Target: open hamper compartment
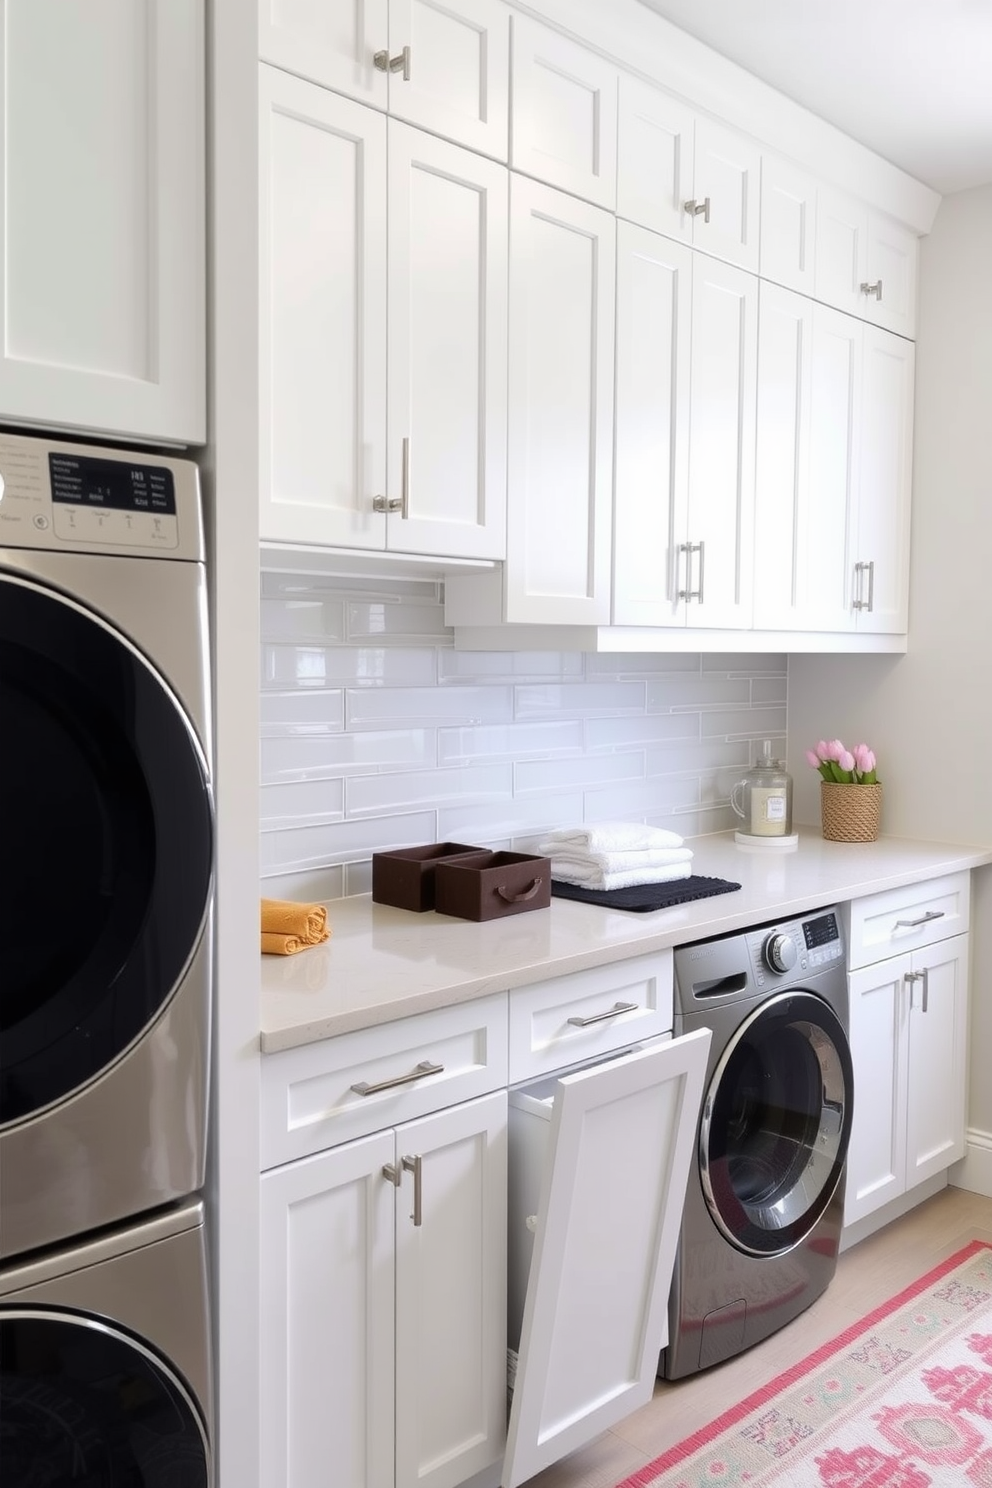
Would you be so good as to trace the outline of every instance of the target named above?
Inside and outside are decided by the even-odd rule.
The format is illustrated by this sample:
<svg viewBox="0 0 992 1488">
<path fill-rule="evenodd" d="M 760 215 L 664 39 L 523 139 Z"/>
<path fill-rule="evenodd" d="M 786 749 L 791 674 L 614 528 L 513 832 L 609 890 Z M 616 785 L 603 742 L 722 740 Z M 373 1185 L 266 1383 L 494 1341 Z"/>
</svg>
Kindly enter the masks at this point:
<svg viewBox="0 0 992 1488">
<path fill-rule="evenodd" d="M 438 863 L 435 878 L 435 906 L 438 912 L 471 920 L 482 921 L 549 906 L 551 897 L 551 864 L 547 857 L 503 851 L 472 854 L 468 857 L 449 858 Z"/>
<path fill-rule="evenodd" d="M 477 846 L 448 842 L 441 842 L 375 853 L 372 857 L 372 901 L 417 912 L 429 911 L 435 908 L 435 876 L 438 865 L 445 860 L 463 856 L 491 857 L 489 850 Z"/>
</svg>

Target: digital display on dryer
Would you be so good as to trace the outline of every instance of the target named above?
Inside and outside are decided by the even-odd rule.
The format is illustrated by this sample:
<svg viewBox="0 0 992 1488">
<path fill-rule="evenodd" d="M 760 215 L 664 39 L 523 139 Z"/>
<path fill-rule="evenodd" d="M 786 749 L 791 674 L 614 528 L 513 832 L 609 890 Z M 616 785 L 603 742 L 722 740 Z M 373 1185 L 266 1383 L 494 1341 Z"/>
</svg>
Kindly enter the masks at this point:
<svg viewBox="0 0 992 1488">
<path fill-rule="evenodd" d="M 835 914 L 831 912 L 814 920 L 803 922 L 803 930 L 806 948 L 811 950 L 838 940 L 839 932 Z"/>
<path fill-rule="evenodd" d="M 125 458 L 111 460 L 51 451 L 48 458 L 53 501 L 70 506 L 176 516 L 176 504 L 173 472 L 166 467 L 129 461 Z"/>
</svg>

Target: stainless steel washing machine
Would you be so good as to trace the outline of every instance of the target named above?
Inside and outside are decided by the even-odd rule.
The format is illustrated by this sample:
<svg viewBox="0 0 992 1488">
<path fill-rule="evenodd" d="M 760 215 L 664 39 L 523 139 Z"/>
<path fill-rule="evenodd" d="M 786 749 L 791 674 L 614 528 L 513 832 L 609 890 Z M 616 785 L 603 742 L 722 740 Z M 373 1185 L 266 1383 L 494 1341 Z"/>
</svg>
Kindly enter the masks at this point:
<svg viewBox="0 0 992 1488">
<path fill-rule="evenodd" d="M 669 1343 L 658 1371 L 671 1380 L 680 1378 L 736 1355 L 788 1323 L 820 1296 L 835 1273 L 842 1223 L 844 1166 L 853 1115 L 853 1070 L 847 1034 L 846 958 L 839 915 L 832 908 L 675 950 L 675 1035 L 708 1026 L 713 1034 L 697 1140 L 697 1161 L 690 1173 L 669 1312 Z"/>
<path fill-rule="evenodd" d="M 32 1251 L 165 1204 L 202 1187 L 204 1169 L 210 1013 L 213 850 L 206 587 L 197 469 L 189 460 L 0 433 L 0 1077 L 0 1258 Z"/>
<path fill-rule="evenodd" d="M 212 1483 L 209 1318 L 202 1203 L 189 1201 L 138 1224 L 0 1271 L 0 1482 L 7 1488 L 76 1483 L 101 1488 L 129 1484 L 206 1488 Z"/>
</svg>

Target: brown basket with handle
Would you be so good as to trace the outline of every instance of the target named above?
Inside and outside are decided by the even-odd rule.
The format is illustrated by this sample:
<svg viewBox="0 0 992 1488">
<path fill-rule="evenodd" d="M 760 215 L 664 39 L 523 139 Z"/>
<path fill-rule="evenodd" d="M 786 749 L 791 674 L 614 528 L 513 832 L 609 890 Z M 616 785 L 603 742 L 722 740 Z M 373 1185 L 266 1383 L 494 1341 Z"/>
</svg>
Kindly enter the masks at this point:
<svg viewBox="0 0 992 1488">
<path fill-rule="evenodd" d="M 842 842 L 871 842 L 879 838 L 882 788 L 878 783 L 868 784 L 840 783 L 821 781 L 821 812 L 822 834 L 825 839 Z"/>
</svg>

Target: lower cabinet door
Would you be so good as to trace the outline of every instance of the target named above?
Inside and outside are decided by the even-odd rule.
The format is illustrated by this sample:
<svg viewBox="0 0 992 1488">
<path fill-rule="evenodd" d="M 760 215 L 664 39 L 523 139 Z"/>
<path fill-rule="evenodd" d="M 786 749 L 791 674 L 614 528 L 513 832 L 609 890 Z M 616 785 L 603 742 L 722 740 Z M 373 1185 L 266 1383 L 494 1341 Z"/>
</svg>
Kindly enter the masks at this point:
<svg viewBox="0 0 992 1488">
<path fill-rule="evenodd" d="M 514 1488 L 623 1418 L 651 1398 L 666 1327 L 666 1309 L 711 1037 L 708 1029 L 674 1040 L 658 1040 L 604 1063 L 510 1093 L 509 1342 L 517 1357 L 502 1488 Z"/>
<path fill-rule="evenodd" d="M 396 1132 L 396 1471 L 396 1488 L 453 1488 L 500 1459 L 505 1443 L 506 1403 L 506 1249 L 507 1095 L 504 1089 L 480 1099 L 461 1104 L 399 1127 Z"/>
<path fill-rule="evenodd" d="M 909 1026 L 905 993 L 905 976 L 911 969 L 911 955 L 907 953 L 852 971 L 849 976 L 849 1033 L 854 1071 L 854 1112 L 847 1160 L 844 1220 L 849 1226 L 904 1192 L 905 1156 L 906 1069 Z"/>
<path fill-rule="evenodd" d="M 394 1188 L 383 1176 L 383 1167 L 393 1161 L 396 1141 L 391 1130 L 266 1172 L 261 1179 L 260 1259 L 262 1276 L 260 1338 L 262 1416 L 260 1482 L 282 1488 L 392 1488 L 394 1470 Z"/>
<path fill-rule="evenodd" d="M 965 1100 L 968 955 L 968 937 L 964 934 L 912 953 L 914 979 L 911 985 L 906 1156 L 906 1188 L 911 1188 L 946 1169 L 965 1154 L 966 1105 Z"/>
</svg>

